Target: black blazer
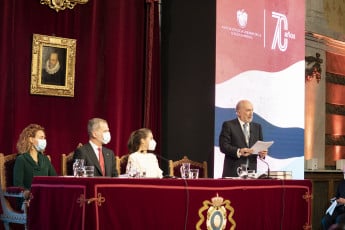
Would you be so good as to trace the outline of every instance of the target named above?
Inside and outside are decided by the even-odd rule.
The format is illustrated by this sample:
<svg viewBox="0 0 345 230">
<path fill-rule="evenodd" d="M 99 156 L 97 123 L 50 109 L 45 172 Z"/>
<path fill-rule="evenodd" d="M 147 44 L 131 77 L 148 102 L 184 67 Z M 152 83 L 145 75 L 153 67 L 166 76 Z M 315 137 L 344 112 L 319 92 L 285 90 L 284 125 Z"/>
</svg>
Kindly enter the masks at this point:
<svg viewBox="0 0 345 230">
<path fill-rule="evenodd" d="M 239 159 L 237 156 L 237 150 L 240 148 L 249 148 L 253 145 L 259 140 L 263 140 L 262 129 L 260 124 L 252 122 L 249 124 L 250 130 L 249 146 L 247 146 L 240 122 L 239 122 L 237 118 L 232 120 L 223 122 L 222 129 L 219 138 L 219 143 L 220 151 L 225 154 L 223 170 L 223 177 L 238 177 L 237 168 L 242 164 L 246 164 L 248 157 L 249 163 L 249 169 L 253 170 L 257 170 L 257 155 L 253 154 L 247 157 L 241 156 Z"/>
<path fill-rule="evenodd" d="M 102 176 L 102 174 L 98 158 L 92 147 L 90 143 L 87 143 L 75 150 L 74 154 L 73 159 L 84 159 L 85 161 L 85 165 L 90 165 L 95 167 L 94 176 Z M 105 169 L 105 176 L 112 177 L 116 177 L 118 176 L 116 168 L 115 156 L 113 151 L 103 146 L 102 147 L 102 152 L 104 157 Z"/>
</svg>

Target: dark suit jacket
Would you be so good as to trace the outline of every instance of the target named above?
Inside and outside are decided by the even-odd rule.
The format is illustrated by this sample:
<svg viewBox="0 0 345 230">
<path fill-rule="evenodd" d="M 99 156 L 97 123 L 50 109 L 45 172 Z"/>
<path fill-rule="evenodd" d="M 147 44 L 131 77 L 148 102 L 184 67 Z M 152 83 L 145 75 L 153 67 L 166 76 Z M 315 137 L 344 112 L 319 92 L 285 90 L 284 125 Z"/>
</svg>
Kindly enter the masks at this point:
<svg viewBox="0 0 345 230">
<path fill-rule="evenodd" d="M 237 156 L 237 150 L 240 148 L 250 147 L 255 144 L 259 140 L 263 140 L 262 129 L 260 124 L 252 122 L 250 124 L 250 133 L 249 146 L 247 146 L 240 122 L 239 122 L 237 118 L 232 120 L 223 122 L 222 129 L 219 138 L 220 151 L 225 154 L 223 173 L 222 177 L 238 177 L 237 168 L 242 164 L 246 164 L 248 157 L 249 163 L 249 169 L 257 170 L 257 154 L 246 157 L 241 156 L 239 159 Z"/>
<path fill-rule="evenodd" d="M 13 185 L 15 186 L 22 187 L 26 189 L 30 189 L 32 181 L 34 176 L 56 176 L 57 174 L 48 157 L 40 152 L 38 154 L 38 164 L 33 160 L 29 153 L 18 154 L 18 155 L 15 161 L 13 172 Z"/>
<path fill-rule="evenodd" d="M 101 170 L 100 166 L 99 161 L 90 143 L 87 143 L 75 150 L 74 154 L 73 159 L 84 159 L 85 161 L 85 165 L 90 165 L 95 167 L 94 176 L 102 176 Z M 115 177 L 118 176 L 117 174 L 115 158 L 113 151 L 103 146 L 102 148 L 102 152 L 104 157 L 105 169 L 105 176 L 111 177 Z"/>
</svg>

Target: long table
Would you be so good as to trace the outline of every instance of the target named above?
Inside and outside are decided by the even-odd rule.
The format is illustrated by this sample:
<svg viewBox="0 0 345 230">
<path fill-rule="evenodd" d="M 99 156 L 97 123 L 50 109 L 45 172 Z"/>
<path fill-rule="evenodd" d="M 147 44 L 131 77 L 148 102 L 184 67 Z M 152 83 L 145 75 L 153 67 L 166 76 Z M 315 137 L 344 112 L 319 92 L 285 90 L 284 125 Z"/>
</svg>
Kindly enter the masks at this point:
<svg viewBox="0 0 345 230">
<path fill-rule="evenodd" d="M 54 177 L 35 177 L 31 189 L 33 197 L 31 201 L 28 216 L 28 229 L 88 229 L 92 230 L 105 229 L 169 229 L 175 230 L 190 229 L 207 229 L 207 224 L 213 227 L 209 229 L 220 229 L 225 223 L 226 229 L 273 229 L 311 229 L 311 209 L 312 189 L 310 180 L 295 180 L 215 179 L 159 179 L 137 178 L 96 178 Z"/>
</svg>

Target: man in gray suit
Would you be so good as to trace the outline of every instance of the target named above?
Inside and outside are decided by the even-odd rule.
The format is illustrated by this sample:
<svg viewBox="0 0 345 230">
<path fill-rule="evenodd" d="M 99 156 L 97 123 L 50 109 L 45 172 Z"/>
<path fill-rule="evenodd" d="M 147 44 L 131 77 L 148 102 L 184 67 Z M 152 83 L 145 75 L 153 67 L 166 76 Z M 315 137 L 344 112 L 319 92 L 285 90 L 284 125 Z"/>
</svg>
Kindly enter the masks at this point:
<svg viewBox="0 0 345 230">
<path fill-rule="evenodd" d="M 106 120 L 99 118 L 94 118 L 88 121 L 88 126 L 89 142 L 80 147 L 81 148 L 76 149 L 73 158 L 75 159 L 85 159 L 85 165 L 94 166 L 94 176 L 101 176 L 114 177 L 118 176 L 116 168 L 114 152 L 102 145 L 109 143 L 111 138 L 109 128 Z"/>
<path fill-rule="evenodd" d="M 236 110 L 237 118 L 223 123 L 221 132 L 219 137 L 219 141 L 220 151 L 225 154 L 223 172 L 223 177 L 238 177 L 237 168 L 242 164 L 247 164 L 249 170 L 257 170 L 257 157 L 263 158 L 267 155 L 267 151 L 263 151 L 258 154 L 253 154 L 253 149 L 249 148 L 253 145 L 259 140 L 263 140 L 262 128 L 260 124 L 252 122 L 253 116 L 253 106 L 251 102 L 247 100 L 240 100 L 236 106 Z"/>
</svg>

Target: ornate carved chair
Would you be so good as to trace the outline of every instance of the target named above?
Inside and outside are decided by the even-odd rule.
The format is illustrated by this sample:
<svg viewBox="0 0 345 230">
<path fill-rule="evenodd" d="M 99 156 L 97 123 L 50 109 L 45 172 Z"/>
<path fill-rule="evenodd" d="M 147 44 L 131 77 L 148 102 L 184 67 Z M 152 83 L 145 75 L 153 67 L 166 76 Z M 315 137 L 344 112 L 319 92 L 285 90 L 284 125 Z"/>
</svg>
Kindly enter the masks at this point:
<svg viewBox="0 0 345 230">
<path fill-rule="evenodd" d="M 62 154 L 61 157 L 61 175 L 64 176 L 69 175 L 73 175 L 73 159 L 74 151 L 73 151 L 68 154 Z M 80 142 L 77 146 L 77 148 L 81 147 L 82 145 Z"/>
<path fill-rule="evenodd" d="M 206 161 L 200 162 L 190 160 L 187 156 L 184 156 L 181 160 L 173 161 L 174 160 L 169 160 L 169 176 L 176 176 L 180 177 L 181 175 L 180 171 L 180 167 L 182 164 L 183 163 L 190 163 L 190 167 L 199 169 L 199 177 L 203 178 L 207 178 L 208 176 L 207 162 Z"/>
<path fill-rule="evenodd" d="M 126 154 L 120 157 L 118 156 L 114 157 L 116 158 L 116 168 L 119 176 L 120 175 L 125 174 L 126 172 L 126 168 L 129 155 L 130 154 Z"/>
<path fill-rule="evenodd" d="M 116 169 L 119 176 L 121 174 L 120 161 L 120 157 L 116 155 L 115 158 Z"/>
<path fill-rule="evenodd" d="M 13 183 L 13 169 L 15 161 L 17 154 L 4 155 L 3 153 L 0 153 L 0 178 L 1 182 L 0 197 L 2 212 L 0 218 L 3 222 L 6 230 L 10 229 L 9 224 L 12 223 L 21 224 L 25 225 L 26 230 L 26 222 L 27 218 L 26 209 L 28 205 L 28 201 L 24 201 L 24 203 L 22 206 L 22 210 L 16 210 L 15 206 L 18 198 L 24 198 L 24 189 L 16 187 L 11 186 Z"/>
</svg>

